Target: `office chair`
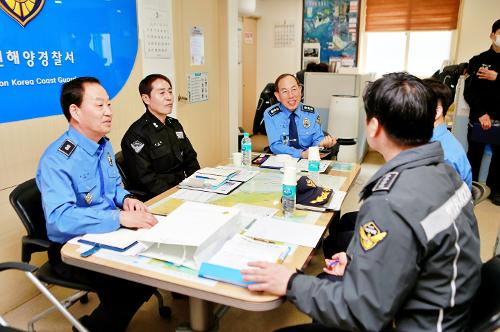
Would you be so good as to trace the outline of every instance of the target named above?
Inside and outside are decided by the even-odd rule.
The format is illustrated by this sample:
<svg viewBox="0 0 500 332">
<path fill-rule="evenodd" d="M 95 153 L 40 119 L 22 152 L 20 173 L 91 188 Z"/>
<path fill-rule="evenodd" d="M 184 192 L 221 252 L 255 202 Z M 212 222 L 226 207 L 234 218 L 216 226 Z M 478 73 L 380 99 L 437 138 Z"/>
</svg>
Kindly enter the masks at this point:
<svg viewBox="0 0 500 332">
<path fill-rule="evenodd" d="M 118 170 L 122 179 L 123 186 L 124 188 L 143 202 L 147 200 L 147 194 L 144 192 L 139 190 L 133 189 L 130 181 L 127 175 L 126 167 L 122 151 L 120 151 L 115 154 L 115 159 Z"/>
<path fill-rule="evenodd" d="M 23 263 L 29 263 L 32 254 L 36 252 L 47 252 L 57 244 L 48 239 L 46 229 L 46 222 L 42 206 L 41 195 L 34 178 L 27 181 L 18 185 L 11 193 L 9 197 L 10 202 L 25 227 L 27 234 L 22 239 L 22 252 L 21 254 Z M 60 302 L 66 308 L 68 308 L 78 301 L 82 303 L 87 303 L 88 299 L 87 292 L 94 292 L 93 288 L 89 285 L 66 279 L 55 273 L 49 261 L 47 261 L 35 273 L 38 279 L 45 284 L 50 284 L 72 289 L 79 291 Z M 155 295 L 158 300 L 160 317 L 167 318 L 171 316 L 171 309 L 167 306 L 163 306 L 163 296 L 156 290 Z M 33 331 L 35 322 L 41 319 L 54 310 L 56 307 L 52 307 L 34 317 L 29 323 L 29 331 Z"/>
<path fill-rule="evenodd" d="M 473 300 L 470 315 L 470 323 L 469 330 L 473 332 L 486 332 L 495 331 L 500 328 L 500 273 L 500 255 L 497 255 L 482 265 L 481 274 L 481 283 Z"/>
<path fill-rule="evenodd" d="M 472 181 L 472 191 L 471 189 L 474 205 L 477 205 L 488 197 L 490 193 L 490 188 L 483 183 L 481 183 L 476 181 Z"/>
<path fill-rule="evenodd" d="M 66 308 L 64 304 L 61 304 L 34 274 L 38 269 L 36 266 L 30 265 L 25 263 L 17 262 L 6 262 L 4 263 L 0 263 L 0 272 L 6 270 L 15 270 L 24 272 L 30 280 L 38 289 L 54 306 L 66 319 L 68 319 L 73 326 L 77 330 L 81 332 L 87 332 L 87 329 L 73 316 L 69 312 Z M 23 331 L 18 329 L 8 326 L 7 322 L 0 316 L 0 332 L 16 332 Z M 30 332 L 34 326 L 28 326 Z"/>
</svg>

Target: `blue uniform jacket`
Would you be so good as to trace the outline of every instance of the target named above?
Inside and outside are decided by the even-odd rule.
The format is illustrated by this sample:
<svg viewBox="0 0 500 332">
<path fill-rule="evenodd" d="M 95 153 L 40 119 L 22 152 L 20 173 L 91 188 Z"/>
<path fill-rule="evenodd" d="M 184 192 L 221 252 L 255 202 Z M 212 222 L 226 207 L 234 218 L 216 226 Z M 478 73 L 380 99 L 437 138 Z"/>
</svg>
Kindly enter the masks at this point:
<svg viewBox="0 0 500 332">
<path fill-rule="evenodd" d="M 472 175 L 471 166 L 462 146 L 449 130 L 448 132 L 445 124 L 441 124 L 433 129 L 433 135 L 430 142 L 436 141 L 440 141 L 444 154 L 444 160 L 454 168 L 470 189 L 472 189 Z"/>
<path fill-rule="evenodd" d="M 121 180 L 116 164 L 111 143 L 104 137 L 99 144 L 89 139 L 70 126 L 69 130 L 49 146 L 42 156 L 37 170 L 36 181 L 42 195 L 42 203 L 47 225 L 47 233 L 50 240 L 63 244 L 73 237 L 89 233 L 103 233 L 118 229 L 120 225 L 118 207 L 122 207 L 124 198 L 129 193 L 120 186 Z"/>
<path fill-rule="evenodd" d="M 296 158 L 300 158 L 302 151 L 312 146 L 316 146 L 321 142 L 324 137 L 320 124 L 320 117 L 313 107 L 300 103 L 295 112 L 297 116 L 295 119 L 297 127 L 300 150 L 289 145 L 289 117 L 291 113 L 287 108 L 280 103 L 278 103 L 265 110 L 264 114 L 264 119 L 268 138 L 271 151 L 275 154 L 288 154 Z"/>
</svg>

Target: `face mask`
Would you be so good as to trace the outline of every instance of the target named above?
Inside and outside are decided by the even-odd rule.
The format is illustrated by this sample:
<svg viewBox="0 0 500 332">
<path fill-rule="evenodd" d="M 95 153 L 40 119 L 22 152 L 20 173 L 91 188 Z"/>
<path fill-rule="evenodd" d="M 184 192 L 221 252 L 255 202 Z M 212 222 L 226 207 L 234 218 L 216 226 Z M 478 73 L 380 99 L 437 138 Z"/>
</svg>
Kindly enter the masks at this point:
<svg viewBox="0 0 500 332">
<path fill-rule="evenodd" d="M 498 47 L 500 47 L 500 35 L 496 35 L 496 41 L 495 39 L 494 44 Z"/>
</svg>

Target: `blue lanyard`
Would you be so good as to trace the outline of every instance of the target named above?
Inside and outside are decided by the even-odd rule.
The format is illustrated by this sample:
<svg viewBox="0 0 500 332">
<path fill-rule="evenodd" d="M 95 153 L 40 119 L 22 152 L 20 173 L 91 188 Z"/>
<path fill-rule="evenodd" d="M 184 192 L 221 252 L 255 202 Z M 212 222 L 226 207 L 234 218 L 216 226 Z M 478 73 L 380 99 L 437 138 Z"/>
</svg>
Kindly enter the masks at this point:
<svg viewBox="0 0 500 332">
<path fill-rule="evenodd" d="M 116 209 L 116 206 L 114 202 L 107 197 L 105 191 L 105 187 L 103 171 L 101 165 L 101 159 L 104 154 L 104 145 L 107 143 L 103 142 L 105 143 L 99 145 L 98 151 L 98 169 L 100 177 L 100 191 L 101 197 L 103 197 L 105 201 L 107 201 L 111 209 Z"/>
</svg>

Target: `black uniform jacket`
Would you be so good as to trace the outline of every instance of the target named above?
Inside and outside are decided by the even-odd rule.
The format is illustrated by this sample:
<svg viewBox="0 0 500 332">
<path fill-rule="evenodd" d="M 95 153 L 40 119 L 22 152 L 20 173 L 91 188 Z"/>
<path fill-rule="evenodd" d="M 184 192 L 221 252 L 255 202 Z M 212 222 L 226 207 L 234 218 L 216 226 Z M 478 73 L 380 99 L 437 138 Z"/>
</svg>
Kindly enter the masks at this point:
<svg viewBox="0 0 500 332">
<path fill-rule="evenodd" d="M 144 115 L 132 124 L 124 136 L 121 143 L 127 174 L 133 189 L 146 192 L 149 199 L 180 183 L 186 177 L 201 168 L 197 160 L 197 155 L 178 120 L 167 116 L 164 124 L 150 112 L 146 111 Z"/>
</svg>

